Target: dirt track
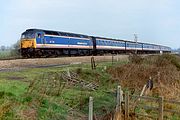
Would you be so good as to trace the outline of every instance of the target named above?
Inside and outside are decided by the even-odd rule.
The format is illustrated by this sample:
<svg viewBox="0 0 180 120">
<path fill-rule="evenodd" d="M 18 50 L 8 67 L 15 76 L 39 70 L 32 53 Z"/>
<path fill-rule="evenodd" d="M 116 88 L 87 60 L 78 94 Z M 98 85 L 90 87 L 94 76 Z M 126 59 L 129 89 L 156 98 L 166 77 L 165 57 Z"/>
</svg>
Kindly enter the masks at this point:
<svg viewBox="0 0 180 120">
<path fill-rule="evenodd" d="M 90 62 L 91 58 L 91 56 L 85 56 L 81 57 L 69 57 L 53 58 L 45 58 L 29 59 L 22 59 L 10 60 L 6 60 L 0 61 L 0 69 L 3 70 L 1 69 L 16 68 L 37 66 L 51 65 L 66 64 L 71 64 L 81 62 Z M 110 61 L 112 60 L 112 56 L 94 56 L 96 62 L 97 61 Z M 128 59 L 128 55 L 120 55 L 118 56 L 114 56 L 114 61 L 121 60 L 126 60 Z"/>
</svg>

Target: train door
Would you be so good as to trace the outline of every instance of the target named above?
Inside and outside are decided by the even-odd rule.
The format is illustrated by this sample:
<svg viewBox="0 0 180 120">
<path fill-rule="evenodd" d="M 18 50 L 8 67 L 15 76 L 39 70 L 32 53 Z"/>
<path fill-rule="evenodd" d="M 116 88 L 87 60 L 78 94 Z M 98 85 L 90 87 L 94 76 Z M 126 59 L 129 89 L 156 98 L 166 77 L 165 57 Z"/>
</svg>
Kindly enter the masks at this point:
<svg viewBox="0 0 180 120">
<path fill-rule="evenodd" d="M 38 32 L 37 34 L 37 38 L 36 39 L 38 44 L 42 44 L 45 45 L 46 43 L 44 36 L 44 33 L 42 32 Z"/>
<path fill-rule="evenodd" d="M 96 48 L 96 38 L 94 37 L 90 38 L 92 39 L 93 47 L 93 52 L 92 50 L 94 56 L 95 55 L 97 54 L 96 51 L 97 53 Z"/>
</svg>

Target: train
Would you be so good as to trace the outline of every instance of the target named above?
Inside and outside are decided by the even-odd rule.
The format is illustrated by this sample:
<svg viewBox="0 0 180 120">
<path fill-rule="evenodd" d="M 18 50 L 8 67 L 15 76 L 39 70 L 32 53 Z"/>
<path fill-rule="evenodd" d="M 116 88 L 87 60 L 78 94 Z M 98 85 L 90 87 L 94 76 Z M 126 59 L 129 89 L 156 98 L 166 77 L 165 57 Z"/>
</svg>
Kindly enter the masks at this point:
<svg viewBox="0 0 180 120">
<path fill-rule="evenodd" d="M 52 56 L 56 57 L 65 55 L 72 56 L 94 55 L 113 54 L 133 53 L 136 52 L 137 54 L 160 53 L 167 53 L 171 52 L 171 48 L 170 47 L 154 44 L 140 42 L 136 42 L 128 40 L 115 39 L 109 38 L 92 36 L 86 35 L 67 32 L 54 31 L 50 30 L 36 29 L 27 29 L 26 31 L 21 34 L 20 45 L 20 52 L 22 57 L 30 58 L 33 57 L 52 57 Z"/>
</svg>

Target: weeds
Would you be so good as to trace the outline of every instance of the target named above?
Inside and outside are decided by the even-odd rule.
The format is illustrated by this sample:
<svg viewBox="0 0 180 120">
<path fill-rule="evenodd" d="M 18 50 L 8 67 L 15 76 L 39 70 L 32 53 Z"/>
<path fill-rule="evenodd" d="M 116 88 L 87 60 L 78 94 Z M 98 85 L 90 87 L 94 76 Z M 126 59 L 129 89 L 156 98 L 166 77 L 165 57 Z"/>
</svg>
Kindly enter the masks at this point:
<svg viewBox="0 0 180 120">
<path fill-rule="evenodd" d="M 65 86 L 65 82 L 62 79 L 60 74 L 56 72 L 47 72 L 49 73 L 45 73 L 32 81 L 31 82 L 29 86 L 27 92 L 28 90 L 28 94 L 35 94 L 37 93 L 41 95 L 57 96 L 61 96 L 60 95 L 62 92 Z"/>
<path fill-rule="evenodd" d="M 130 63 L 138 64 L 142 64 L 144 59 L 140 56 L 136 54 L 133 54 L 129 56 L 129 59 Z"/>
<path fill-rule="evenodd" d="M 27 71 L 29 74 L 27 78 L 31 78 L 28 84 L 24 92 L 24 86 L 27 85 L 22 84 L 22 81 L 17 84 L 13 84 L 13 86 L 9 88 L 9 84 L 6 80 L 7 87 L 0 92 L 0 112 L 1 116 L 0 119 L 33 119 L 31 120 L 40 119 L 45 119 L 62 120 L 87 119 L 89 96 L 94 96 L 94 111 L 98 119 L 108 119 L 112 112 L 115 107 L 115 98 L 116 96 L 114 92 L 117 85 L 120 82 L 123 87 L 128 90 L 136 88 L 135 89 L 137 93 L 146 82 L 151 75 L 156 86 L 152 90 L 151 96 L 156 96 L 165 95 L 166 98 L 180 98 L 180 85 L 179 87 L 180 79 L 180 74 L 178 70 L 179 58 L 172 58 L 167 55 L 163 55 L 159 56 L 148 57 L 142 58 L 138 56 L 132 57 L 129 63 L 119 65 L 114 63 L 113 68 L 111 63 L 104 63 L 102 66 L 98 65 L 96 69 L 91 71 L 91 65 L 84 65 L 71 67 L 72 71 L 78 74 L 79 78 L 84 80 L 88 82 L 93 82 L 98 84 L 99 86 L 98 90 L 92 91 L 84 89 L 80 86 L 74 86 L 66 83 L 61 77 L 61 73 L 59 73 L 59 68 L 53 68 L 43 69 L 43 71 L 39 69 L 35 72 Z M 166 104 L 165 108 L 171 109 L 175 107 L 170 104 Z M 19 89 L 19 85 L 21 88 L 19 94 L 16 94 L 15 90 Z M 22 72 L 18 76 L 22 76 L 26 73 Z M 180 117 L 173 116 L 174 120 L 175 119 Z M 37 76 L 37 73 L 44 73 Z M 104 69 L 104 66 L 107 66 L 107 69 Z M 143 111 L 147 113 L 152 111 Z M 13 83 L 17 83 L 17 81 L 13 81 Z M 161 74 L 158 77 L 158 72 Z M 161 84 L 158 83 L 158 79 L 159 80 Z M 35 77 L 32 81 L 32 79 L 35 75 Z M 171 89 L 173 86 L 174 90 Z"/>
<path fill-rule="evenodd" d="M 158 96 L 156 95 L 164 96 L 168 99 L 180 99 L 180 89 L 179 85 L 180 75 L 179 67 L 178 66 L 180 65 L 179 62 L 180 62 L 178 57 L 174 55 L 164 54 L 166 55 L 156 56 L 146 57 L 142 59 L 136 56 L 132 57 L 130 61 L 132 61 L 130 63 L 112 68 L 108 69 L 108 72 L 114 76 L 112 77 L 117 78 L 117 79 L 123 87 L 134 88 L 136 89 L 136 92 L 140 91 L 146 83 L 150 76 L 151 76 L 155 85 L 152 91 L 152 95 Z M 169 89 L 173 87 L 175 89 Z"/>
</svg>

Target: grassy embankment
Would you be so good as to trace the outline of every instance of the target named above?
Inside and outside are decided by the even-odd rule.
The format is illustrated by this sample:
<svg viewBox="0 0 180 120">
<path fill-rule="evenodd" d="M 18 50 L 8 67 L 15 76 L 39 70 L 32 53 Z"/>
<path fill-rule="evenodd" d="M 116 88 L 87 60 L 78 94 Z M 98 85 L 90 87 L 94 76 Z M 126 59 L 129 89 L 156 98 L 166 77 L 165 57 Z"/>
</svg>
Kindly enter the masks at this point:
<svg viewBox="0 0 180 120">
<path fill-rule="evenodd" d="M 74 65 L 69 66 L 70 71 L 73 71 L 79 75 L 81 79 L 98 84 L 99 86 L 98 90 L 94 91 L 88 90 L 83 88 L 79 86 L 75 86 L 68 84 L 60 78 L 60 74 L 68 68 L 57 67 L 47 68 L 36 68 L 26 69 L 19 71 L 1 71 L 0 74 L 0 119 L 62 119 L 60 120 L 67 119 L 87 119 L 88 109 L 88 100 L 89 96 L 94 96 L 94 111 L 97 117 L 101 117 L 114 109 L 115 105 L 115 94 L 111 93 L 116 89 L 118 82 L 111 82 L 113 81 L 110 75 L 104 70 L 104 66 L 110 67 L 112 64 L 111 62 L 107 63 L 98 63 L 97 70 L 91 70 L 90 64 Z M 126 63 L 127 62 L 119 62 L 114 64 L 114 65 Z"/>
<path fill-rule="evenodd" d="M 165 55 L 153 56 L 148 56 L 144 58 L 139 56 L 130 57 L 130 62 L 127 64 L 121 66 L 117 66 L 112 68 L 108 70 L 109 72 L 113 77 L 118 79 L 122 87 L 131 90 L 136 94 L 140 94 L 144 85 L 147 84 L 149 77 L 151 77 L 153 82 L 153 87 L 151 91 L 147 92 L 146 91 L 146 96 L 157 97 L 163 96 L 165 100 L 171 100 L 180 101 L 180 57 L 174 55 L 164 54 Z M 134 110 L 134 109 L 138 112 L 142 114 L 147 115 L 157 116 L 159 112 L 155 112 L 155 110 L 148 110 L 137 108 L 133 108 L 132 106 L 131 110 L 133 114 Z M 168 109 L 173 110 L 180 111 L 180 105 L 177 105 L 169 103 L 164 102 L 164 109 Z M 180 119 L 180 115 L 171 113 L 168 113 L 164 112 L 164 118 L 172 120 L 178 120 Z M 156 107 L 159 106 L 157 101 L 151 102 L 152 101 L 142 100 L 138 103 L 143 106 L 147 105 L 148 106 L 152 106 Z M 131 99 L 130 102 L 133 103 L 133 99 Z"/>
<path fill-rule="evenodd" d="M 36 119 L 66 119 L 70 120 L 79 119 L 87 119 L 88 111 L 88 100 L 89 96 L 94 96 L 94 112 L 98 118 L 102 118 L 106 114 L 114 110 L 115 106 L 115 91 L 118 84 L 120 83 L 124 90 L 135 89 L 135 93 L 139 94 L 143 86 L 147 81 L 150 75 L 154 81 L 154 87 L 152 91 L 146 95 L 156 97 L 163 96 L 167 99 L 180 101 L 180 63 L 180 59 L 172 55 L 164 55 L 162 56 L 152 56 L 144 58 L 139 57 L 135 58 L 131 58 L 129 63 L 125 62 L 117 62 L 113 66 L 111 62 L 107 63 L 99 63 L 96 70 L 91 70 L 90 64 L 72 65 L 68 67 L 71 71 L 78 74 L 79 78 L 91 82 L 98 84 L 99 86 L 98 90 L 94 91 L 88 90 L 83 88 L 79 86 L 74 86 L 61 79 L 60 73 L 67 70 L 67 67 L 36 68 L 26 69 L 19 71 L 12 71 L 0 72 L 0 119 L 29 119 L 27 118 Z M 145 114 L 149 114 L 153 115 L 158 114 L 153 111 L 149 110 L 138 109 L 135 111 Z M 178 120 L 180 117 L 175 114 L 165 114 L 165 118 L 173 120 Z M 164 108 L 174 109 L 178 109 L 177 106 L 169 104 L 165 104 Z M 149 105 L 153 105 L 152 103 L 144 101 L 140 104 Z M 107 70 L 104 70 L 104 66 L 107 66 Z M 158 75 L 157 77 L 158 72 L 160 73 L 158 82 Z"/>
</svg>

